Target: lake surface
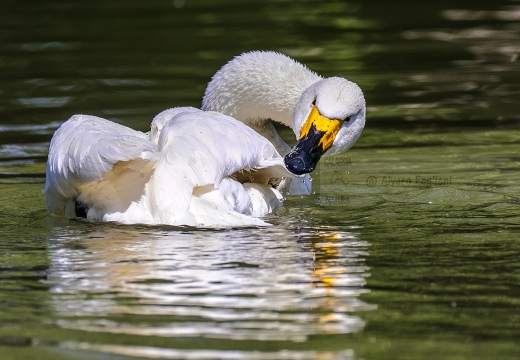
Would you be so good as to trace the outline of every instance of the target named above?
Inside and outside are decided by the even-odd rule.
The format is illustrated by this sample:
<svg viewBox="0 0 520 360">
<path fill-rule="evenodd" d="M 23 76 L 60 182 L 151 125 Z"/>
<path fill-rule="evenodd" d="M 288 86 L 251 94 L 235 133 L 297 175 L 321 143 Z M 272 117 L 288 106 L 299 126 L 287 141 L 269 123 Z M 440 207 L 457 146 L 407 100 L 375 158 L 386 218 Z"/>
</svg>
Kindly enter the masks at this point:
<svg viewBox="0 0 520 360">
<path fill-rule="evenodd" d="M 4 1 L 0 20 L 0 359 L 518 359 L 520 352 L 520 61 L 520 1 L 438 1 L 429 3 L 357 1 L 191 1 L 175 0 L 121 1 Z M 53 133 L 71 114 L 82 113 L 100 116 L 146 131 L 154 114 L 173 106 L 200 106 L 203 91 L 214 72 L 235 55 L 254 49 L 280 51 L 297 59 L 324 76 L 342 76 L 358 83 L 364 91 L 368 106 L 367 128 L 353 150 L 324 160 L 313 175 L 313 196 L 291 197 L 267 219 L 273 227 L 221 230 L 115 225 L 48 217 L 42 195 L 48 144 Z M 282 130 L 289 142 L 292 133 Z"/>
</svg>

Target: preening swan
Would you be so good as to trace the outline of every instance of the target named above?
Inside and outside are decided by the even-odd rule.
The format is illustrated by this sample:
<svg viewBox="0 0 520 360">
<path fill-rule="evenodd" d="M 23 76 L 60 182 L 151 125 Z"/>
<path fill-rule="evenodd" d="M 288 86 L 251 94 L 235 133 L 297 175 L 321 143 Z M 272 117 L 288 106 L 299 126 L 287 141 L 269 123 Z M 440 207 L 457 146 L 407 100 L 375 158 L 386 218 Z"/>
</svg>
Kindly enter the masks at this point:
<svg viewBox="0 0 520 360">
<path fill-rule="evenodd" d="M 51 141 L 46 171 L 45 198 L 49 213 L 70 217 L 83 213 L 88 219 L 128 223 L 182 225 L 214 227 L 224 226 L 269 225 L 259 218 L 269 213 L 282 202 L 283 194 L 310 193 L 310 185 L 305 176 L 314 169 L 321 156 L 344 151 L 352 146 L 362 131 L 365 120 L 365 101 L 358 85 L 341 78 L 322 78 L 288 57 L 272 52 L 250 52 L 235 58 L 216 73 L 206 90 L 201 111 L 194 108 L 176 108 L 163 111 L 153 119 L 150 132 L 143 133 L 98 117 L 86 115 L 74 115 L 57 130 Z M 292 151 L 274 130 L 271 119 L 292 127 L 298 140 Z"/>
<path fill-rule="evenodd" d="M 296 174 L 305 174 L 313 171 L 322 155 L 330 155 L 346 151 L 357 141 L 364 127 L 366 112 L 364 96 L 358 85 L 340 77 L 323 78 L 296 61 L 280 53 L 253 51 L 236 57 L 225 65 L 214 75 L 205 92 L 201 109 L 220 112 L 240 120 L 271 141 L 281 155 L 285 156 L 285 164 L 290 171 Z M 292 150 L 280 137 L 272 124 L 273 120 L 290 127 L 299 141 Z M 298 191 L 310 193 L 310 187 Z"/>
</svg>

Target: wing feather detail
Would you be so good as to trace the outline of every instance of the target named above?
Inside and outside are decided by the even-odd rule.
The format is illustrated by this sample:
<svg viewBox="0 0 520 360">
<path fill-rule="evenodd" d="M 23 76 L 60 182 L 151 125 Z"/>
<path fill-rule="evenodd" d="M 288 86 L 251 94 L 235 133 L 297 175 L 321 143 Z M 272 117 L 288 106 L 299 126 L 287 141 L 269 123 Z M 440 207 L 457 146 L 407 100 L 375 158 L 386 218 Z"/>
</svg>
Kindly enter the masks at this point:
<svg viewBox="0 0 520 360">
<path fill-rule="evenodd" d="M 221 114 L 193 109 L 182 113 L 174 109 L 165 111 L 157 116 L 162 119 L 163 126 L 157 140 L 159 157 L 150 183 L 149 194 L 150 207 L 154 213 L 154 217 L 164 222 L 170 222 L 175 219 L 179 219 L 188 211 L 194 188 L 211 185 L 217 190 L 222 180 L 241 170 L 260 169 L 271 167 L 283 167 L 283 160 L 270 142 L 247 126 L 230 117 Z"/>
<path fill-rule="evenodd" d="M 134 130 L 122 125 L 95 116 L 85 115 L 75 115 L 60 126 L 51 140 L 46 171 L 45 191 L 47 207 L 51 213 L 60 214 L 70 212 L 69 200 L 77 195 L 77 187 L 100 179 L 103 175 L 111 171 L 114 165 L 120 161 L 126 161 L 138 158 L 149 159 L 156 158 L 157 145 L 148 140 L 147 134 Z"/>
</svg>

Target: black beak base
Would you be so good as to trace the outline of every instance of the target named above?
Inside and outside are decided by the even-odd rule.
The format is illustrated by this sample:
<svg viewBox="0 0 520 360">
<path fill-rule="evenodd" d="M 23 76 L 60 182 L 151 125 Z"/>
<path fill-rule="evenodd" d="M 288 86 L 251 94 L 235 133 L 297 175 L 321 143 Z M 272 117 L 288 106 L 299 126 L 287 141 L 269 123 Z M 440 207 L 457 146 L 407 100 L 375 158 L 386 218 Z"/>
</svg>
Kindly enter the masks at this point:
<svg viewBox="0 0 520 360">
<path fill-rule="evenodd" d="M 296 175 L 300 175 L 312 172 L 315 169 L 318 162 L 325 151 L 319 143 L 325 133 L 317 130 L 313 124 L 308 134 L 297 142 L 291 152 L 284 157 L 284 162 L 287 169 L 292 173 Z"/>
</svg>

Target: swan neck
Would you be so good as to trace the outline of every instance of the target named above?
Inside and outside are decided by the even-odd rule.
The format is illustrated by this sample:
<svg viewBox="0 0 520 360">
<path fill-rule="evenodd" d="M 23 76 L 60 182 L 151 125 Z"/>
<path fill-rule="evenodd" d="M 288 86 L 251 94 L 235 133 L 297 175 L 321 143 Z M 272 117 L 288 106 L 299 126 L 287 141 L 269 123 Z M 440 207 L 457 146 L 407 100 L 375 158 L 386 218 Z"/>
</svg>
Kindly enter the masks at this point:
<svg viewBox="0 0 520 360">
<path fill-rule="evenodd" d="M 295 107 L 304 90 L 321 79 L 321 77 L 299 63 L 284 55 L 270 52 L 253 52 L 244 54 L 235 58 L 219 70 L 208 85 L 203 100 L 202 109 L 208 111 L 216 111 L 233 117 L 251 126 L 266 119 L 270 119 L 293 128 L 293 115 Z"/>
</svg>

